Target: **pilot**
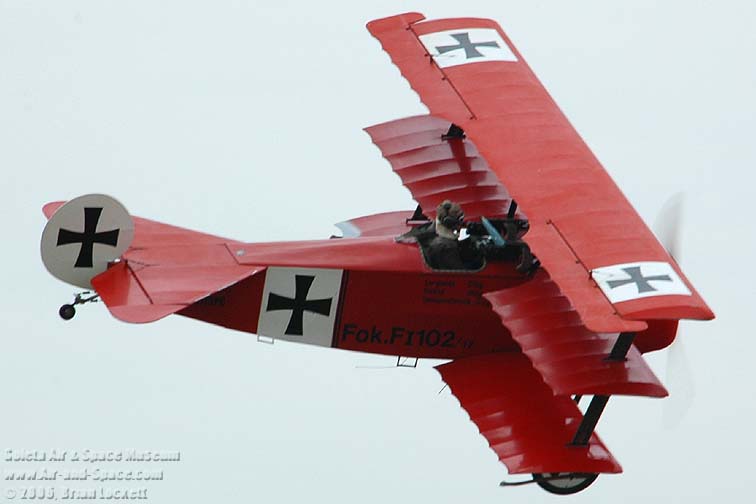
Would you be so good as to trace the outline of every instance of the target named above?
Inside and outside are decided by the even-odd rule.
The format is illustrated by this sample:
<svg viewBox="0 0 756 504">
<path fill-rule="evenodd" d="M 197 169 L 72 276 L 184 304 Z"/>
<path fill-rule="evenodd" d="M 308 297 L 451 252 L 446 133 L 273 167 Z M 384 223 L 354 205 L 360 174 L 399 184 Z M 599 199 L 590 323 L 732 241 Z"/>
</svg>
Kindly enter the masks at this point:
<svg viewBox="0 0 756 504">
<path fill-rule="evenodd" d="M 459 270 L 468 269 L 463 258 L 463 253 L 459 238 L 459 234 L 464 222 L 464 213 L 460 205 L 449 200 L 445 200 L 436 208 L 435 235 L 429 243 L 426 249 L 426 258 L 430 266 L 435 269 L 450 270 Z"/>
</svg>

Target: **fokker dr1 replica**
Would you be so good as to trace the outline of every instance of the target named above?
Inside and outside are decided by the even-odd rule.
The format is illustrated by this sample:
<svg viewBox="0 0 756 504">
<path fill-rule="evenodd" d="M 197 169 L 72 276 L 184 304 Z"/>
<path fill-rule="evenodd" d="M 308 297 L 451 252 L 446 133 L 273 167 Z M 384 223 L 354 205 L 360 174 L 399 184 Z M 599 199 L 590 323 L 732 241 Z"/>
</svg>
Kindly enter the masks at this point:
<svg viewBox="0 0 756 504">
<path fill-rule="evenodd" d="M 43 207 L 49 221 L 42 235 L 41 254 L 47 269 L 61 280 L 96 292 L 76 297 L 76 305 L 100 298 L 117 319 L 134 323 L 152 322 L 174 313 L 245 332 L 314 345 L 405 357 L 451 359 L 436 369 L 511 474 L 532 473 L 532 481 L 553 493 L 573 493 L 588 487 L 600 473 L 618 473 L 622 469 L 593 430 L 611 394 L 663 397 L 667 392 L 640 355 L 672 344 L 680 319 L 712 319 L 714 315 L 578 135 L 500 27 L 492 20 L 465 18 L 424 21 L 422 14 L 408 13 L 370 22 L 367 26 L 428 108 L 429 115 L 404 118 L 365 129 L 419 205 L 416 210 L 358 217 L 340 224 L 344 236 L 314 241 L 248 244 L 130 216 L 121 204 L 106 195 L 89 195 Z M 465 211 L 457 224 L 466 238 L 450 240 L 470 252 L 465 260 L 451 266 L 434 260 L 433 244 L 448 217 L 439 215 L 457 204 Z M 59 312 L 66 320 L 74 315 L 74 305 L 64 305 Z M 583 415 L 577 404 L 580 397 L 593 396 Z"/>
</svg>

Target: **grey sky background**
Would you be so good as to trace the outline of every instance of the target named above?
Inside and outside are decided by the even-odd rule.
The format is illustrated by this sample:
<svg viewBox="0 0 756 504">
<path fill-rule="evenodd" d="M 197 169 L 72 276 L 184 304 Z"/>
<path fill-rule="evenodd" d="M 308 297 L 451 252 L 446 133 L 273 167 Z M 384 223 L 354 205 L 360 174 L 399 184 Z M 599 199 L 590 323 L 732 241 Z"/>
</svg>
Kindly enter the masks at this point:
<svg viewBox="0 0 756 504">
<path fill-rule="evenodd" d="M 599 425 L 600 434 L 626 471 L 620 476 L 602 476 L 579 501 L 744 502 L 751 493 L 756 408 L 753 398 L 754 252 L 753 200 L 756 120 L 755 7 L 748 1 L 519 2 L 511 1 L 356 2 L 254 1 L 178 2 L 42 1 L 0 0 L 0 165 L 4 187 L 0 209 L 3 220 L 0 379 L 0 448 L 171 449 L 182 451 L 182 462 L 165 466 L 166 481 L 147 484 L 151 502 L 552 502 L 554 498 L 537 488 L 501 489 L 496 485 L 507 473 L 448 390 L 427 361 L 417 369 L 366 369 L 360 366 L 392 366 L 396 359 L 282 343 L 262 345 L 254 337 L 178 317 L 139 327 L 113 320 L 102 305 L 87 306 L 68 324 L 57 318 L 57 309 L 76 290 L 50 277 L 39 260 L 38 243 L 44 224 L 42 204 L 91 192 L 111 193 L 136 215 L 225 236 L 252 241 L 323 238 L 336 231 L 332 223 L 373 212 L 414 208 L 410 197 L 361 127 L 426 111 L 363 25 L 369 20 L 415 9 L 430 18 L 480 15 L 498 21 L 645 220 L 651 223 L 668 197 L 681 191 L 687 195 L 683 268 L 719 317 L 712 323 L 683 323 L 681 334 L 696 384 L 695 403 L 677 429 L 662 428 L 662 400 L 613 397 Z M 664 382 L 666 351 L 647 357 Z M 19 466 L 0 461 L 2 471 Z"/>
</svg>

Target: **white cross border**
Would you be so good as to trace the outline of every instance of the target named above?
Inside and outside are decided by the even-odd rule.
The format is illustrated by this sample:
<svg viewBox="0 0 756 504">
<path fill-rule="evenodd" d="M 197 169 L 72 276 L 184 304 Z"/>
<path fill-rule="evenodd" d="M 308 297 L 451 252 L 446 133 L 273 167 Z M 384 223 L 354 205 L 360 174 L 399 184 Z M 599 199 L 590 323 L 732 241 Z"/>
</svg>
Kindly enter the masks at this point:
<svg viewBox="0 0 756 504">
<path fill-rule="evenodd" d="M 518 61 L 514 53 L 497 30 L 492 28 L 459 28 L 420 35 L 419 39 L 438 66 L 442 68 L 471 63 L 494 61 Z M 467 33 L 471 43 L 478 43 L 495 41 L 500 47 L 486 47 L 480 46 L 475 48 L 484 56 L 476 58 L 466 58 L 465 53 L 462 49 L 451 51 L 440 55 L 436 49 L 437 46 L 457 45 L 458 41 L 451 36 L 459 33 Z"/>
<path fill-rule="evenodd" d="M 692 295 L 690 290 L 674 269 L 668 262 L 650 261 L 611 265 L 597 268 L 591 270 L 591 276 L 612 304 L 642 298 L 667 295 Z M 610 281 L 627 280 L 631 278 L 624 268 L 639 267 L 642 275 L 646 278 L 661 275 L 667 275 L 672 281 L 656 280 L 651 280 L 650 285 L 656 290 L 647 292 L 639 292 L 639 287 L 635 282 L 612 288 L 609 284 Z"/>
<path fill-rule="evenodd" d="M 258 321 L 257 334 L 265 337 L 327 347 L 332 346 L 333 334 L 340 295 L 343 270 L 335 269 L 288 267 L 276 267 L 272 266 L 267 268 L 263 290 Z M 270 311 L 266 309 L 270 293 L 293 299 L 296 297 L 296 275 L 305 275 L 315 277 L 307 295 L 307 300 L 320 299 L 332 299 L 330 314 L 326 316 L 305 310 L 303 314 L 303 335 L 290 335 L 284 334 L 294 310 L 276 310 Z"/>
</svg>

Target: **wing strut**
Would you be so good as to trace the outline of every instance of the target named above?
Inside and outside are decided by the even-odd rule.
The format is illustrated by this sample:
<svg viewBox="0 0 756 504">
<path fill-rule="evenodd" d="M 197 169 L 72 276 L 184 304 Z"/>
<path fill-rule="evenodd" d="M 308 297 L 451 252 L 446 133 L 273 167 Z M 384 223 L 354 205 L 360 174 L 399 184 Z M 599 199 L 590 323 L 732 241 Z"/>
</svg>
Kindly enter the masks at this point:
<svg viewBox="0 0 756 504">
<path fill-rule="evenodd" d="M 610 395 L 595 395 L 591 401 L 570 445 L 583 446 L 587 445 L 593 433 L 603 411 L 609 399 Z M 635 337 L 635 333 L 631 332 L 620 333 L 606 361 L 624 361 Z"/>
</svg>

